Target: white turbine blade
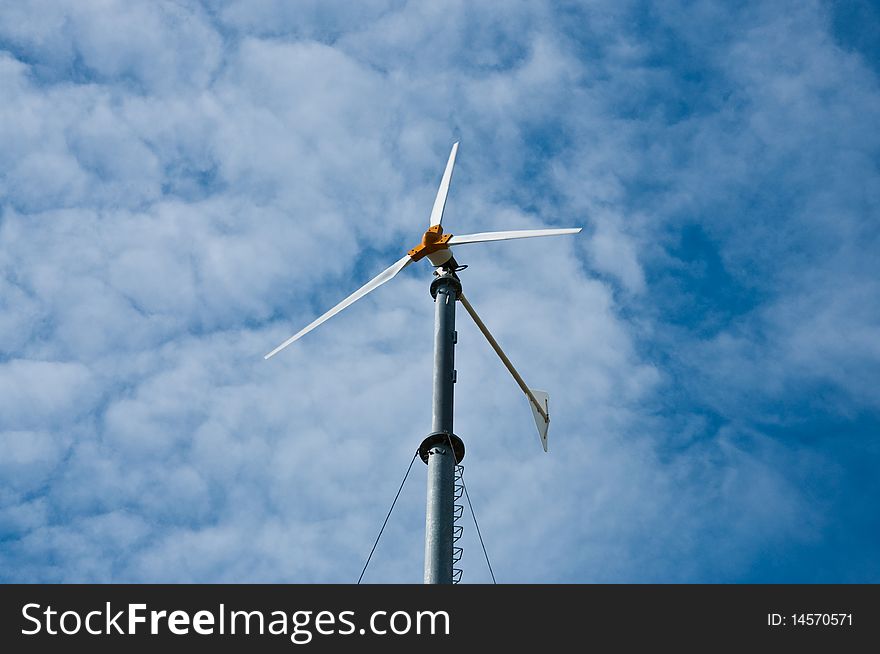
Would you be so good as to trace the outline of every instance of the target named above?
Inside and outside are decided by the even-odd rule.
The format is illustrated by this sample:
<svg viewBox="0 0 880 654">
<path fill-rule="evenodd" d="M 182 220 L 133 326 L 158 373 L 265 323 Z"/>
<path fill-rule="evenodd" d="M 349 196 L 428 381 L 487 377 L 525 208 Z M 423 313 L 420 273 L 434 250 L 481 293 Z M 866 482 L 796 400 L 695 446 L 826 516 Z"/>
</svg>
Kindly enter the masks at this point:
<svg viewBox="0 0 880 654">
<path fill-rule="evenodd" d="M 430 218 L 430 226 L 441 225 L 446 201 L 453 170 L 459 142 L 453 144 L 445 170 L 434 203 Z"/>
<path fill-rule="evenodd" d="M 264 356 L 264 359 L 268 359 L 321 324 L 364 296 L 390 280 L 412 262 L 411 256 L 407 255 L 386 269 L 338 304 Z"/>
<path fill-rule="evenodd" d="M 530 389 L 526 384 L 502 349 L 478 315 L 463 293 L 459 293 L 459 299 L 477 326 L 513 377 L 516 382 L 527 397 L 534 416 L 540 440 L 544 451 L 548 452 L 547 435 L 550 420 L 549 411 L 549 396 L 546 392 Z"/>
<path fill-rule="evenodd" d="M 580 232 L 582 228 L 564 228 L 560 229 L 546 229 L 489 232 L 461 235 L 455 235 L 450 238 L 448 245 L 456 245 L 473 243 L 528 238 L 560 235 L 567 234 L 575 234 Z"/>
</svg>

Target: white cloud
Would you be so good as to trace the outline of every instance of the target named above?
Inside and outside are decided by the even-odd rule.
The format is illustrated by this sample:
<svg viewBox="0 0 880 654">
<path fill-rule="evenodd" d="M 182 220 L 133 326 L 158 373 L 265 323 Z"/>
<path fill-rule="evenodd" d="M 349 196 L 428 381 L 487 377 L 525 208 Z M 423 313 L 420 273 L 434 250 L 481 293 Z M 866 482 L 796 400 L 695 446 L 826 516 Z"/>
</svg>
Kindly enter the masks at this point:
<svg viewBox="0 0 880 654">
<path fill-rule="evenodd" d="M 70 76 L 97 77 L 100 81 L 118 83 L 124 88 L 133 83 L 149 93 L 185 93 L 187 89 L 207 84 L 220 61 L 221 39 L 212 28 L 197 2 L 163 2 L 108 0 L 89 2 L 37 0 L 6 7 L 0 22 L 0 34 L 6 42 L 33 62 L 34 74 L 56 82 Z"/>
</svg>

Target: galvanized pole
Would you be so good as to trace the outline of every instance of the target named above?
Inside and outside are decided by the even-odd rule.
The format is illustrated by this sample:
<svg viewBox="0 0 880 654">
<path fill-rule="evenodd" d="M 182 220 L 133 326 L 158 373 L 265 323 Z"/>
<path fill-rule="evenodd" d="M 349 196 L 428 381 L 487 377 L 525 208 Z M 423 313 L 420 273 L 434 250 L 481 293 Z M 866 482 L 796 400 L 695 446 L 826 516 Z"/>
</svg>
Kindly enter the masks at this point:
<svg viewBox="0 0 880 654">
<path fill-rule="evenodd" d="M 427 493 L 424 584 L 451 584 L 453 579 L 454 471 L 464 454 L 463 444 L 453 432 L 453 398 L 455 378 L 454 359 L 454 346 L 456 341 L 455 320 L 455 305 L 461 287 L 453 268 L 444 268 L 432 284 L 431 290 L 435 303 L 432 433 L 421 444 L 420 453 L 427 464 Z"/>
</svg>

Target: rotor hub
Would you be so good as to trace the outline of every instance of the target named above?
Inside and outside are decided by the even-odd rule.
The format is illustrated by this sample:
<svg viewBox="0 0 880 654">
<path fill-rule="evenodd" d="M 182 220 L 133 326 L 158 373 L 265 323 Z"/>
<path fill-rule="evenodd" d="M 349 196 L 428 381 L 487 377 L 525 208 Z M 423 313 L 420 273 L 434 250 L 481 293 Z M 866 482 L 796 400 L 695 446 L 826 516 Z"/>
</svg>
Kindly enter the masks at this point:
<svg viewBox="0 0 880 654">
<path fill-rule="evenodd" d="M 433 225 L 423 235 L 421 243 L 407 252 L 413 261 L 418 261 L 424 257 L 428 257 L 434 266 L 439 266 L 446 262 L 451 256 L 451 252 L 449 250 L 448 241 L 452 238 L 453 234 L 444 234 L 441 225 Z"/>
</svg>

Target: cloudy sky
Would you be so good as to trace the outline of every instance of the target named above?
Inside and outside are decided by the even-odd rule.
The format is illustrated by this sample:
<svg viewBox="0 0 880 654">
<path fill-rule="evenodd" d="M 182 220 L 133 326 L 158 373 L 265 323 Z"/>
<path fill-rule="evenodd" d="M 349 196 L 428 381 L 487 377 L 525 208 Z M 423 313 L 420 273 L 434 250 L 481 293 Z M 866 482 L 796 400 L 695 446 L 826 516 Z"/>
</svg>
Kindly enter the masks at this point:
<svg viewBox="0 0 880 654">
<path fill-rule="evenodd" d="M 462 142 L 443 226 L 453 233 L 525 228 L 584 226 L 577 236 L 472 246 L 458 251 L 466 293 L 530 384 L 551 392 L 550 454 L 542 452 L 528 404 L 462 310 L 458 316 L 456 432 L 466 441 L 465 478 L 499 582 L 879 582 L 880 408 L 880 10 L 870 2 L 483 2 L 216 0 L 2 0 L 0 21 L 0 579 L 9 582 L 355 582 L 415 447 L 430 429 L 431 268 L 422 262 L 267 363 L 262 355 L 402 255 L 420 239 L 451 143 Z M 417 461 L 364 580 L 418 583 L 422 577 L 425 468 Z M 490 580 L 472 524 L 464 522 L 464 582 Z"/>
</svg>

